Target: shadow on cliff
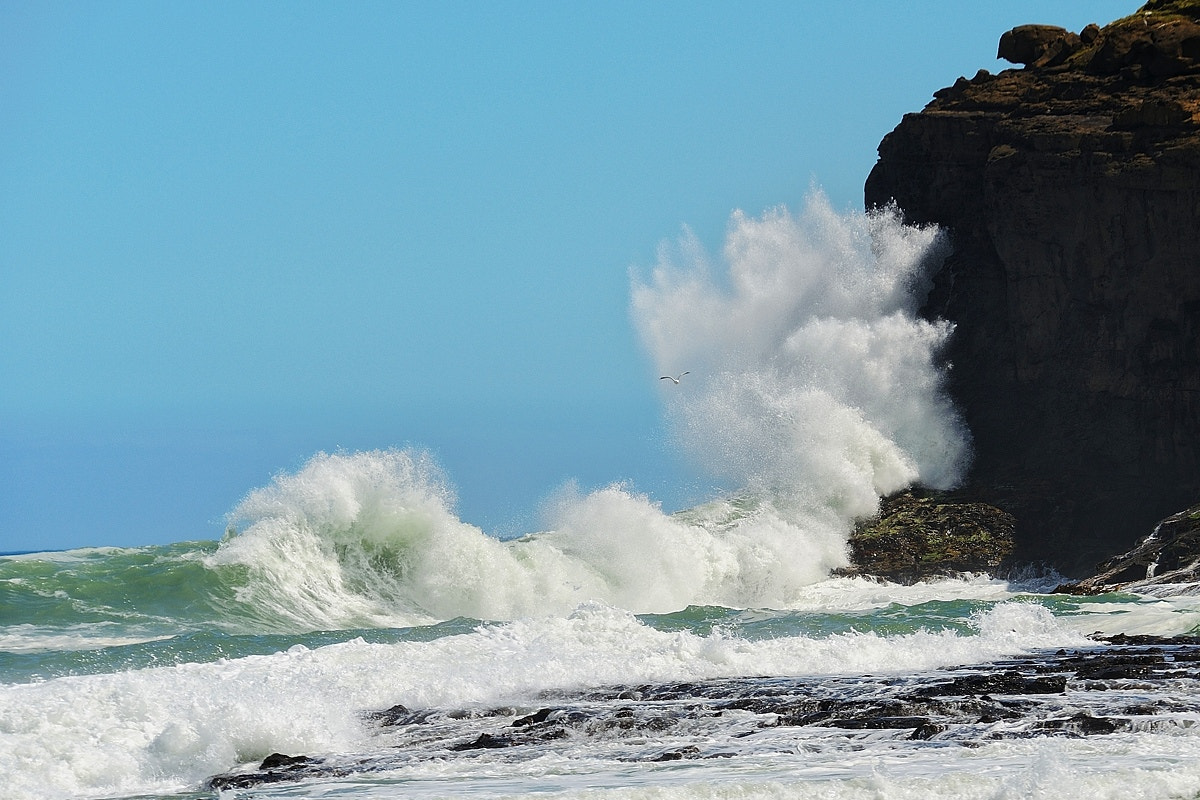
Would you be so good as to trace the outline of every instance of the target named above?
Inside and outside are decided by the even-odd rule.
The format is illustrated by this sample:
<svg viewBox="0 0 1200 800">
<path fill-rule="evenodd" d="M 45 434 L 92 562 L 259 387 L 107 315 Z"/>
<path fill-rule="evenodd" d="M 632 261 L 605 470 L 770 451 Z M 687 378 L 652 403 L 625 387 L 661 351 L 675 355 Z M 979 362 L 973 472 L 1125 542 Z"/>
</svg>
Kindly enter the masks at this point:
<svg viewBox="0 0 1200 800">
<path fill-rule="evenodd" d="M 952 320 L 957 327 L 946 354 L 951 367 L 949 387 L 974 436 L 977 461 L 962 495 L 997 506 L 1014 517 L 1017 559 L 1048 562 L 1068 574 L 1081 575 L 1151 531 L 1157 522 L 1200 498 L 1200 2 L 1150 2 L 1134 14 L 1102 28 L 1091 24 L 1078 34 L 1050 26 L 1022 26 L 1002 36 L 999 56 L 1023 65 L 994 75 L 984 71 L 937 92 L 925 110 L 907 115 L 884 140 L 864 191 L 867 208 L 896 203 L 911 223 L 940 225 L 950 232 L 955 249 L 935 277 L 923 314 Z"/>
</svg>

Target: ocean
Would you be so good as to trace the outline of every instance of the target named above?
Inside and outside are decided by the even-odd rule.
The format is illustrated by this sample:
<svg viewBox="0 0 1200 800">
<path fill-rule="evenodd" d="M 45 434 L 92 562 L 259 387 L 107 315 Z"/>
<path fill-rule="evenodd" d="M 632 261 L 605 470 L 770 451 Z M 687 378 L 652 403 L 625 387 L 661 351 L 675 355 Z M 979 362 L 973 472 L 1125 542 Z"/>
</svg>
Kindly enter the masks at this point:
<svg viewBox="0 0 1200 800">
<path fill-rule="evenodd" d="M 880 497 L 911 484 L 952 487 L 970 468 L 970 436 L 945 393 L 938 352 L 954 328 L 916 316 L 925 277 L 947 247 L 938 231 L 904 227 L 893 213 L 839 213 L 818 194 L 800 211 L 735 216 L 719 258 L 687 236 L 632 286 L 631 314 L 658 374 L 686 376 L 660 384 L 667 426 L 714 492 L 688 508 L 669 510 L 633 486 L 563 487 L 545 504 L 539 529 L 511 539 L 492 535 L 456 515 L 453 485 L 432 454 L 416 449 L 326 453 L 248 493 L 233 510 L 222 540 L 0 556 L 0 792 L 4 798 L 502 798 L 855 798 L 1198 797 L 1200 787 L 1200 645 L 1156 639 L 1200 632 L 1200 596 L 1190 595 L 1053 595 L 1058 576 L 1034 572 L 1002 578 L 970 574 L 911 586 L 836 576 L 855 520 L 874 512 Z"/>
</svg>

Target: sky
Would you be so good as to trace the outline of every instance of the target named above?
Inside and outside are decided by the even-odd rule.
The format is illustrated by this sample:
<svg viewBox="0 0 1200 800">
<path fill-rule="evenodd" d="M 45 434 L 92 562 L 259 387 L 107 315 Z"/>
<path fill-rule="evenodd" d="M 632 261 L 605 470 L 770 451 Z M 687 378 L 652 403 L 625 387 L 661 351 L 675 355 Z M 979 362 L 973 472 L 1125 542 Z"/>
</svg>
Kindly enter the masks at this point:
<svg viewBox="0 0 1200 800">
<path fill-rule="evenodd" d="M 501 537 L 535 530 L 539 505 L 568 481 L 587 489 L 623 481 L 671 509 L 695 501 L 709 489 L 677 452 L 663 426 L 660 382 L 629 321 L 630 279 L 653 268 L 659 248 L 689 230 L 709 251 L 718 253 L 732 213 L 799 207 L 816 187 L 840 210 L 862 209 L 862 189 L 884 135 L 958 77 L 1012 67 L 994 58 L 1000 34 L 1034 21 L 1078 30 L 1132 13 L 1134 2 L 625 2 L 0 2 L 0 552 L 216 539 L 242 496 L 318 453 L 417 446 L 431 452 L 454 483 L 461 518 Z"/>
</svg>

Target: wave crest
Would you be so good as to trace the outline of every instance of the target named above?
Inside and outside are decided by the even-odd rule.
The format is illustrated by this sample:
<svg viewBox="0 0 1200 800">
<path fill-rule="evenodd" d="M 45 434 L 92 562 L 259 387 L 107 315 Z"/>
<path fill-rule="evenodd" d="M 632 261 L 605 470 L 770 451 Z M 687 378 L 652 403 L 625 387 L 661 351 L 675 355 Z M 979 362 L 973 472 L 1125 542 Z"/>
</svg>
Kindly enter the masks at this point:
<svg viewBox="0 0 1200 800">
<path fill-rule="evenodd" d="M 566 490 L 548 507 L 548 530 L 504 543 L 454 515 L 454 493 L 430 456 L 410 449 L 316 456 L 300 470 L 248 495 L 231 516 L 242 532 L 229 538 L 208 562 L 247 571 L 237 599 L 293 626 L 328 627 L 407 624 L 460 617 L 491 620 L 564 613 L 593 599 L 637 613 L 674 611 L 692 605 L 787 608 L 810 585 L 846 563 L 845 540 L 856 518 L 875 513 L 880 497 L 915 482 L 946 488 L 959 479 L 969 459 L 969 436 L 946 395 L 937 355 L 952 331 L 949 323 L 924 321 L 916 315 L 927 270 L 945 255 L 945 241 L 935 229 L 904 226 L 896 213 L 838 214 L 818 192 L 796 216 L 781 208 L 756 219 L 734 213 L 720 270 L 691 237 L 685 237 L 676 256 L 664 251 L 649 283 L 634 283 L 631 303 L 636 324 L 663 375 L 689 370 L 688 380 L 667 393 L 669 416 L 683 447 L 736 494 L 672 516 L 646 497 L 616 485 L 587 494 Z"/>
</svg>

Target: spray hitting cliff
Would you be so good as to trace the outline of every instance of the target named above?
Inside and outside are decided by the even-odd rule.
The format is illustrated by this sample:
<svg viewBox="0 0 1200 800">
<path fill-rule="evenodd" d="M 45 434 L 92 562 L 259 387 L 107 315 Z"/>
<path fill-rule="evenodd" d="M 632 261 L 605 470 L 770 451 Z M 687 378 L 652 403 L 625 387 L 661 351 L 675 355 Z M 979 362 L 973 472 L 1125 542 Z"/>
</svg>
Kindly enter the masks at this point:
<svg viewBox="0 0 1200 800">
<path fill-rule="evenodd" d="M 974 435 L 976 458 L 967 493 L 1015 514 L 1018 558 L 1047 560 L 1076 573 L 1129 546 L 1160 519 L 1200 498 L 1200 1 L 1150 2 L 1129 17 L 1076 33 L 1048 26 L 1022 26 L 1002 36 L 999 55 L 1023 67 L 956 81 L 919 113 L 908 114 L 879 147 L 880 159 L 865 184 L 868 208 L 896 202 L 911 223 L 935 223 L 950 230 L 955 249 L 937 275 L 922 314 L 952 320 L 957 327 L 946 354 L 953 365 L 949 387 Z"/>
</svg>

